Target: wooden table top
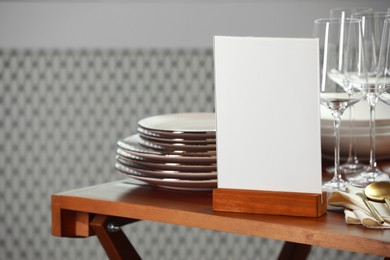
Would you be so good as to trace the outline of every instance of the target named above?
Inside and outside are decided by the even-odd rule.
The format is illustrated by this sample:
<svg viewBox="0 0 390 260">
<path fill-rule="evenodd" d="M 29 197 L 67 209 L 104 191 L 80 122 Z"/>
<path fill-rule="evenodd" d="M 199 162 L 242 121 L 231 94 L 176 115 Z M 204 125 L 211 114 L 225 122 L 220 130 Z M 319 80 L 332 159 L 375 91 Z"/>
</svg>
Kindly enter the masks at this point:
<svg viewBox="0 0 390 260">
<path fill-rule="evenodd" d="M 317 218 L 231 213 L 213 211 L 212 204 L 212 192 L 177 191 L 154 188 L 148 185 L 136 183 L 129 179 L 63 192 L 52 196 L 52 223 L 53 235 L 60 236 L 66 236 L 64 231 L 67 227 L 66 216 L 72 216 L 75 223 L 71 228 L 75 229 L 80 228 L 83 219 L 90 219 L 90 214 L 98 214 L 181 225 L 254 236 L 324 247 L 390 257 L 390 230 L 372 230 L 359 225 L 346 225 L 342 211 L 328 211 L 326 215 Z M 75 212 L 80 214 L 73 215 L 68 212 Z M 86 212 L 86 216 L 81 214 Z"/>
</svg>

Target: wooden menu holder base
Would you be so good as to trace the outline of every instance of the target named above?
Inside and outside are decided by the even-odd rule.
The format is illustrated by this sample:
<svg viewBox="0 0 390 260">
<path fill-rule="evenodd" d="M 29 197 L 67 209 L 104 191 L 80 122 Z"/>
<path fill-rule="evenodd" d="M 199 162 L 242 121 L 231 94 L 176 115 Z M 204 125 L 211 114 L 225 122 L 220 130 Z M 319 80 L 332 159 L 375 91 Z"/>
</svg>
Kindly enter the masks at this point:
<svg viewBox="0 0 390 260">
<path fill-rule="evenodd" d="M 213 210 L 218 211 L 248 213 L 267 214 L 278 215 L 299 216 L 312 217 L 318 217 L 326 213 L 327 209 L 326 191 L 321 194 L 301 193 L 264 191 L 218 188 L 213 190 Z"/>
</svg>

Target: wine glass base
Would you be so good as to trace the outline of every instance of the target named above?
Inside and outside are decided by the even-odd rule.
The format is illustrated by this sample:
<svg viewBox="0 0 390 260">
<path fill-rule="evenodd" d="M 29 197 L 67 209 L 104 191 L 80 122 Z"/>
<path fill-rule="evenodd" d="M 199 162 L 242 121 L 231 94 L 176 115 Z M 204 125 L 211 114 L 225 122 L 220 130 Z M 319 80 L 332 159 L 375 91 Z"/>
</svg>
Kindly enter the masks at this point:
<svg viewBox="0 0 390 260">
<path fill-rule="evenodd" d="M 371 170 L 365 171 L 349 176 L 346 177 L 350 184 L 354 186 L 364 188 L 371 183 L 375 182 L 384 181 L 388 181 L 390 180 L 390 176 L 387 174 L 383 172 L 378 169 L 374 169 L 376 170 Z"/>
<path fill-rule="evenodd" d="M 346 161 L 346 162 L 341 164 L 340 167 L 341 170 L 350 171 L 355 171 L 366 170 L 368 167 L 368 165 L 366 165 L 358 161 L 354 161 L 356 160 L 352 161 Z"/>
<path fill-rule="evenodd" d="M 341 164 L 339 170 L 340 168 L 341 173 L 342 173 L 345 175 L 357 174 L 363 172 L 363 171 L 367 171 L 369 167 L 368 166 L 361 163 L 351 163 L 345 162 L 347 163 Z"/>
<path fill-rule="evenodd" d="M 341 179 L 335 178 L 333 178 L 333 179 L 327 182 L 322 185 L 322 190 L 325 191 L 329 192 L 340 191 L 345 191 L 346 189 L 347 182 Z"/>
<path fill-rule="evenodd" d="M 341 165 L 340 164 L 339 170 L 342 174 L 347 175 L 351 175 L 360 173 L 364 171 L 367 171 L 369 167 L 368 166 L 361 163 L 347 163 L 347 162 Z M 327 173 L 332 174 L 334 173 L 334 166 L 330 166 L 332 167 L 327 167 L 326 170 Z"/>
</svg>

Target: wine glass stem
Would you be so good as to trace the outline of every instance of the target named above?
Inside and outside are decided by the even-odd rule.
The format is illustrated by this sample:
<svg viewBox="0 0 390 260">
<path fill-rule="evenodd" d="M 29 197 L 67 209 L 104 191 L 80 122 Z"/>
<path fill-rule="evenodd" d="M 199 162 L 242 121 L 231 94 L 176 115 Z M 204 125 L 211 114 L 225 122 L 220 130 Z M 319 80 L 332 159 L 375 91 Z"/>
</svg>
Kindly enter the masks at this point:
<svg viewBox="0 0 390 260">
<path fill-rule="evenodd" d="M 336 116 L 334 122 L 334 132 L 335 140 L 334 155 L 335 159 L 334 162 L 334 175 L 333 179 L 335 180 L 337 179 L 341 179 L 341 175 L 339 170 L 340 162 L 340 126 L 341 120 L 340 116 Z"/>
<path fill-rule="evenodd" d="M 349 115 L 350 136 L 349 151 L 348 160 L 347 158 L 347 163 L 355 164 L 359 162 L 358 161 L 356 154 L 355 144 L 356 140 L 355 135 L 354 113 L 354 106 L 350 106 L 349 109 L 350 114 Z"/>
<path fill-rule="evenodd" d="M 376 169 L 377 165 L 375 156 L 376 152 L 375 134 L 376 130 L 375 113 L 375 107 L 377 102 L 377 98 L 376 95 L 370 95 L 368 98 L 370 110 L 370 126 L 369 124 L 370 130 L 370 157 L 369 162 L 370 172 L 374 172 Z"/>
</svg>

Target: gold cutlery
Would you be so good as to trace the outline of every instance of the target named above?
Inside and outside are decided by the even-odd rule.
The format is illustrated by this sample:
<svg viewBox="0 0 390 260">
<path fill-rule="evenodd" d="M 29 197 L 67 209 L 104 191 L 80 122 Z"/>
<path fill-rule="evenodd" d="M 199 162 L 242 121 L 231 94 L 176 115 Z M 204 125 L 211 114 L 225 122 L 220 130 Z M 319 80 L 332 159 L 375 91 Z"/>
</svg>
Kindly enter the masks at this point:
<svg viewBox="0 0 390 260">
<path fill-rule="evenodd" d="M 384 202 L 386 203 L 388 208 L 390 209 L 390 182 L 376 182 L 368 185 L 365 189 L 365 195 L 371 200 L 378 202 Z"/>
<path fill-rule="evenodd" d="M 383 218 L 382 218 L 380 214 L 374 206 L 367 198 L 363 193 L 356 193 L 356 195 L 360 197 L 363 201 L 374 217 L 380 224 L 383 224 L 385 222 Z"/>
</svg>

